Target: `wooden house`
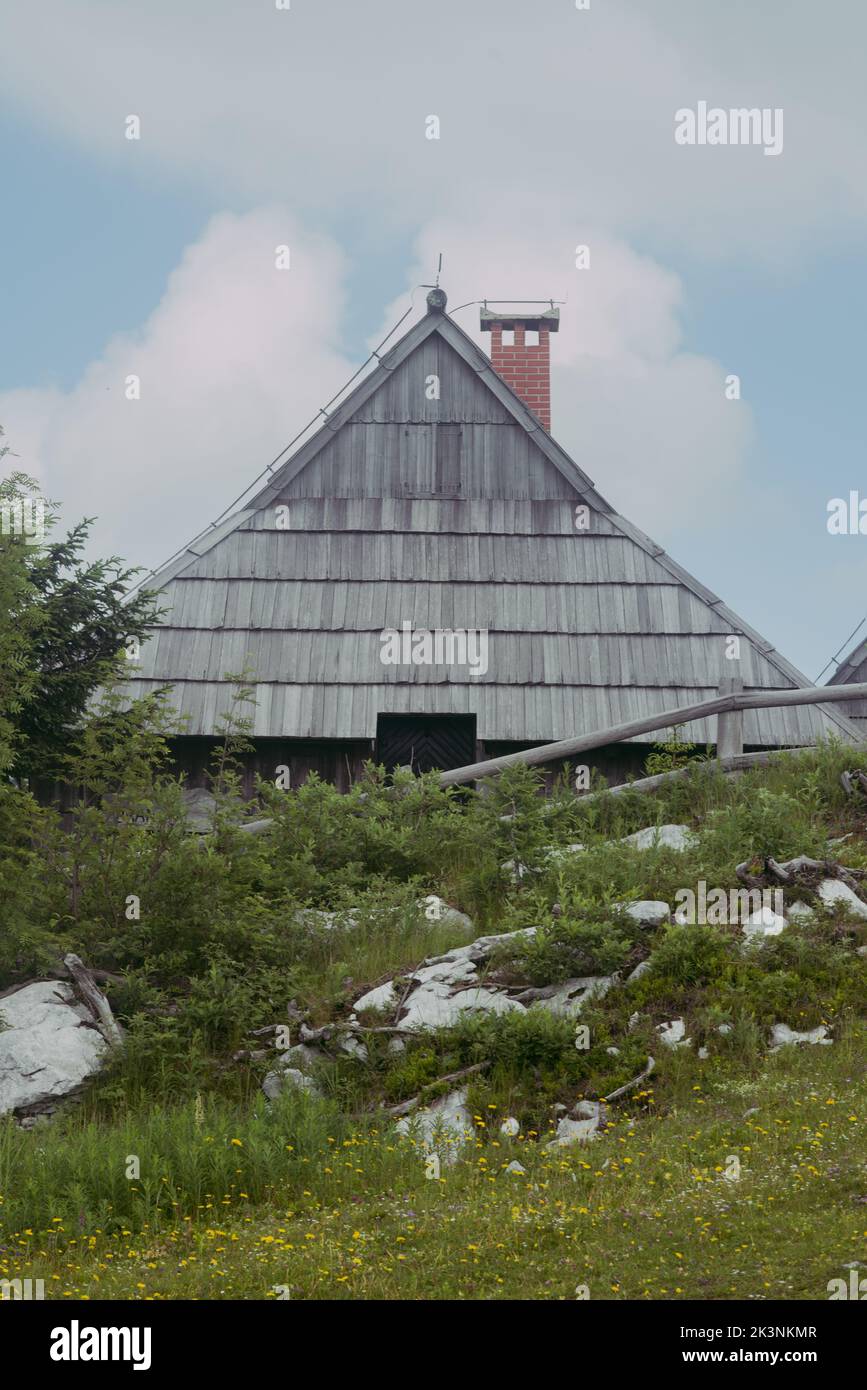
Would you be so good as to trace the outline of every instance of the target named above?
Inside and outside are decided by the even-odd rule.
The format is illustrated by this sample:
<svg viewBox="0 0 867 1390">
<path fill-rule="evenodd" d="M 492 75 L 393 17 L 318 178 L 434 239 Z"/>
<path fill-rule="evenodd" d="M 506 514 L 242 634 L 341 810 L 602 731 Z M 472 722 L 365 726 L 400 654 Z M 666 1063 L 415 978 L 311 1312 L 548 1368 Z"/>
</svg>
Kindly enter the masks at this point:
<svg viewBox="0 0 867 1390">
<path fill-rule="evenodd" d="M 848 656 L 844 658 L 827 682 L 828 685 L 847 685 L 867 683 L 867 638 L 861 638 L 852 649 Z M 854 699 L 843 701 L 838 707 L 854 724 L 862 737 L 867 737 L 867 698 Z"/>
<path fill-rule="evenodd" d="M 225 675 L 249 666 L 256 688 L 250 768 L 270 779 L 287 766 L 294 786 L 312 770 L 345 788 L 371 757 L 385 764 L 447 769 L 533 745 L 586 733 L 715 695 L 723 678 L 738 677 L 746 689 L 786 689 L 810 683 L 764 639 L 612 506 L 550 433 L 550 350 L 559 312 L 502 315 L 483 309 L 480 326 L 493 337 L 490 359 L 447 314 L 445 293 L 437 288 L 422 317 L 245 506 L 157 573 L 152 582 L 169 612 L 144 646 L 130 687 L 140 694 L 169 681 L 189 732 L 176 745 L 177 760 L 194 785 L 202 782 L 222 714 L 230 707 L 232 688 Z M 851 724 L 832 706 L 748 711 L 744 739 L 747 750 L 804 745 L 836 730 L 851 738 Z M 589 761 L 615 780 L 642 767 L 654 735 L 595 753 Z M 716 720 L 691 724 L 685 735 L 701 745 L 716 741 Z"/>
</svg>

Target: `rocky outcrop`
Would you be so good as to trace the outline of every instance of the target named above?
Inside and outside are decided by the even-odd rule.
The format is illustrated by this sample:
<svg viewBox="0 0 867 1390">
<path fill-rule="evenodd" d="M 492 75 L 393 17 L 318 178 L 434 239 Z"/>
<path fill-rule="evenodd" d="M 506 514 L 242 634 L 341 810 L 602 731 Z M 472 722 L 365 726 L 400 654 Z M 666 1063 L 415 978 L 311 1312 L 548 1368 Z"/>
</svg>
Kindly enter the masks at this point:
<svg viewBox="0 0 867 1390">
<path fill-rule="evenodd" d="M 466 1106 L 467 1092 L 464 1087 L 443 1097 L 429 1106 L 399 1120 L 395 1127 L 398 1134 L 417 1138 L 426 1153 L 436 1153 L 442 1162 L 450 1165 L 459 1159 L 461 1149 L 472 1140 L 474 1133 L 473 1119 Z"/>
<path fill-rule="evenodd" d="M 666 824 L 648 827 L 620 839 L 617 843 L 631 845 L 639 850 L 666 848 L 682 851 L 692 848 L 698 843 L 698 837 L 687 825 L 675 824 Z"/>
<path fill-rule="evenodd" d="M 741 925 L 743 934 L 749 941 L 760 941 L 781 934 L 787 925 L 787 918 L 776 913 L 769 907 L 763 907 L 748 916 Z"/>
<path fill-rule="evenodd" d="M 79 1001 L 70 985 L 60 981 L 39 981 L 21 987 L 0 1000 L 0 1114 L 12 1112 L 23 1116 L 52 1112 L 56 1103 L 76 1092 L 85 1081 L 99 1071 L 108 1050 L 108 1044 L 88 1007 Z"/>
<path fill-rule="evenodd" d="M 786 1024 L 781 1023 L 773 1025 L 771 1037 L 771 1051 L 776 1051 L 783 1046 L 806 1043 L 817 1045 L 831 1045 L 832 1041 L 828 1036 L 828 1027 L 821 1025 L 809 1031 L 800 1032 L 793 1030 Z"/>
<path fill-rule="evenodd" d="M 849 885 L 838 879 L 829 879 L 822 880 L 818 887 L 817 892 L 820 899 L 826 906 L 833 907 L 844 906 L 850 913 L 867 919 L 867 903 L 855 893 Z"/>
<path fill-rule="evenodd" d="M 670 920 L 671 912 L 669 904 L 660 900 L 640 900 L 618 905 L 623 908 L 624 912 L 641 926 L 655 928 Z"/>
<path fill-rule="evenodd" d="M 295 1091 L 318 1097 L 320 1091 L 314 1079 L 299 1069 L 290 1065 L 280 1065 L 268 1072 L 262 1083 L 262 1090 L 271 1101 L 287 1091 Z M 289 1060 L 287 1055 L 285 1062 Z"/>
<path fill-rule="evenodd" d="M 580 1101 L 573 1107 L 572 1116 L 563 1116 L 558 1122 L 555 1139 L 545 1145 L 545 1152 L 553 1152 L 570 1147 L 577 1143 L 585 1143 L 597 1138 L 601 1127 L 605 1123 L 606 1107 L 602 1101 Z"/>
<path fill-rule="evenodd" d="M 561 1016 L 576 1016 L 587 1001 L 605 994 L 617 980 L 617 976 L 582 977 L 541 988 L 501 985 L 483 977 L 481 972 L 499 945 L 534 936 L 538 928 L 530 927 L 511 933 L 479 938 L 474 942 L 429 959 L 399 982 L 394 979 L 369 990 L 355 1002 L 355 1012 L 367 1009 L 395 1010 L 402 999 L 397 1029 L 410 1032 L 453 1025 L 465 1012 L 507 1013 L 524 1010 L 536 1003 Z M 666 904 L 634 904 L 640 910 L 666 908 Z"/>
</svg>

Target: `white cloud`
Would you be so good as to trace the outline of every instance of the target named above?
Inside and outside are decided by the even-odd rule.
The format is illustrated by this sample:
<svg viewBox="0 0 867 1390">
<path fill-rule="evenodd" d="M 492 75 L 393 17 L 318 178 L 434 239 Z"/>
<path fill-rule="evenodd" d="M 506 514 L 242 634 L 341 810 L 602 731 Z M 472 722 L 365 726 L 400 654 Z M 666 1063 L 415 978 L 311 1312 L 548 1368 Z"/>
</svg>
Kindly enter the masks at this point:
<svg viewBox="0 0 867 1390">
<path fill-rule="evenodd" d="M 664 541 L 703 508 L 702 524 L 707 530 L 723 521 L 729 501 L 739 489 L 739 505 L 744 506 L 745 466 L 753 434 L 752 412 L 746 401 L 727 401 L 724 388 L 726 372 L 720 363 L 682 350 L 679 318 L 682 296 L 679 278 L 625 244 L 590 228 L 568 229 L 553 211 L 544 224 L 521 232 L 509 224 L 507 204 L 487 209 L 489 221 L 468 226 L 441 220 L 420 235 L 410 284 L 424 280 L 441 247 L 448 247 L 442 282 L 448 291 L 450 309 L 511 287 L 515 301 L 547 293 L 562 304 L 559 333 L 552 338 L 552 432 L 612 504 L 638 526 Z M 477 305 L 457 312 L 455 320 L 489 352 L 490 336 L 479 332 L 479 310 Z M 579 244 L 590 246 L 590 269 L 575 270 L 574 248 Z M 406 300 L 395 300 L 386 311 L 383 324 L 391 325 Z"/>
<path fill-rule="evenodd" d="M 93 0 L 49 9 L 23 1 L 4 6 L 0 44 L 16 58 L 4 71 L 4 101 L 121 169 L 135 168 L 151 179 L 192 181 L 225 203 L 292 200 L 294 209 L 351 210 L 368 228 L 391 223 L 415 228 L 439 213 L 476 215 L 498 191 L 508 190 L 514 219 L 543 225 L 552 206 L 629 236 L 648 232 L 699 257 L 761 256 L 767 264 L 857 238 L 867 220 L 867 191 L 860 172 L 867 97 L 859 66 L 867 37 L 867 8 L 858 0 L 788 0 L 784 22 L 777 8 L 739 0 L 712 7 L 687 0 L 599 0 L 583 13 L 566 0 L 541 4 L 518 0 L 439 0 L 435 7 L 390 0 L 353 4 L 298 0 L 289 11 L 244 0 L 149 0 L 145 6 Z M 776 160 L 753 148 L 685 148 L 674 145 L 674 112 L 701 99 L 722 106 L 784 107 L 786 148 Z M 132 112 L 142 119 L 142 141 L 124 140 L 123 120 Z M 424 139 L 424 118 L 435 112 L 443 122 L 440 142 Z"/>
<path fill-rule="evenodd" d="M 233 500 L 343 383 L 353 368 L 337 345 L 343 305 L 344 259 L 332 241 L 311 236 L 284 209 L 268 208 L 243 216 L 216 216 L 171 275 L 163 298 L 139 332 L 115 336 L 72 391 L 15 391 L 0 396 L 0 414 L 18 467 L 39 477 L 47 494 L 61 502 L 67 524 L 85 514 L 99 517 L 91 537 L 96 553 L 115 551 L 135 563 L 157 564 L 211 521 Z M 287 243 L 291 249 L 291 270 L 275 268 L 275 247 Z M 124 385 L 131 374 L 140 377 L 141 399 L 127 400 Z"/>
<path fill-rule="evenodd" d="M 351 375 L 355 367 L 340 350 L 345 260 L 332 242 L 314 238 L 284 210 L 268 208 L 243 216 L 217 216 L 171 275 L 163 298 L 139 332 L 115 336 L 71 391 L 14 391 L 0 397 L 0 415 L 21 467 L 39 476 L 47 493 L 64 504 L 64 519 L 96 514 L 93 547 L 102 554 L 114 550 L 136 563 L 157 564 L 216 517 Z M 552 341 L 553 432 L 610 501 L 636 524 L 665 540 L 713 496 L 716 500 L 704 526 L 722 520 L 721 501 L 740 485 L 752 429 L 749 406 L 725 400 L 723 367 L 680 347 L 681 286 L 676 276 L 619 242 L 584 227 L 576 239 L 591 246 L 590 269 L 574 269 L 574 239 L 567 259 L 561 251 L 567 228 L 553 219 L 527 236 L 503 233 L 504 211 L 489 208 L 487 224 L 432 223 L 420 236 L 410 286 L 419 282 L 441 246 L 448 246 L 447 284 L 452 308 L 510 284 L 519 300 L 546 289 L 562 306 L 560 332 Z M 491 343 L 478 329 L 478 307 L 461 310 L 455 318 L 488 351 Z M 405 295 L 390 305 L 371 346 L 392 327 L 407 305 Z M 290 244 L 292 269 L 275 268 L 275 247 Z M 126 399 L 126 381 L 132 374 L 140 378 L 141 400 Z"/>
</svg>

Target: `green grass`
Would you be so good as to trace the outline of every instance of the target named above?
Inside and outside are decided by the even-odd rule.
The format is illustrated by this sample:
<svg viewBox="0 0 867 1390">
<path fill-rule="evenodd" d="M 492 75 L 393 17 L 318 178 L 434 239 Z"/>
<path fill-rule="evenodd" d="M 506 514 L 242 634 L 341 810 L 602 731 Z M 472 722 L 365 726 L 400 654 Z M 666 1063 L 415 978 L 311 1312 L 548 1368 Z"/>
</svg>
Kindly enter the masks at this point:
<svg viewBox="0 0 867 1390">
<path fill-rule="evenodd" d="M 54 1298 L 266 1298 L 285 1287 L 293 1298 L 573 1298 L 584 1283 L 594 1299 L 821 1298 L 848 1261 L 867 1260 L 867 1038 L 867 924 L 835 909 L 744 950 L 739 925 L 640 928 L 615 907 L 624 898 L 675 899 L 679 888 L 738 887 L 736 865 L 755 856 L 834 855 L 854 869 L 867 868 L 867 803 L 841 792 L 840 768 L 867 763 L 867 755 L 829 746 L 728 781 L 706 766 L 650 795 L 632 792 L 583 802 L 561 789 L 546 801 L 526 769 L 502 776 L 486 797 L 445 798 L 428 779 L 394 788 L 372 782 L 344 799 L 321 783 L 269 801 L 277 822 L 273 837 L 234 837 L 192 853 L 184 835 L 161 850 L 158 829 L 127 828 L 116 866 L 102 843 L 115 830 L 93 817 L 87 914 L 63 918 L 62 944 L 125 976 L 109 993 L 127 1032 L 126 1046 L 75 1107 L 30 1132 L 0 1122 L 0 1278 L 41 1277 Z M 290 1097 L 270 1107 L 259 1091 L 267 1060 L 234 1060 L 257 1026 L 285 1021 L 290 999 L 316 1024 L 344 1020 L 363 991 L 477 935 L 537 926 L 536 939 L 499 951 L 488 969 L 502 980 L 537 983 L 631 968 L 651 954 L 653 970 L 585 1007 L 591 1046 L 575 1048 L 573 1023 L 542 1011 L 471 1018 L 388 1051 L 388 1034 L 367 1036 L 368 1061 L 339 1057 L 322 1065 L 322 1101 Z M 474 1127 L 465 1159 L 429 1181 L 421 1149 L 396 1136 L 384 1109 L 423 1091 L 428 1101 L 442 1091 L 438 1077 L 481 1062 L 468 1083 Z M 651 1051 L 658 1061 L 651 1083 L 611 1107 L 608 1133 L 586 1147 L 546 1155 L 558 1104 L 605 1095 L 639 1073 Z M 154 855 L 154 897 L 143 897 L 142 925 L 116 927 L 103 903 L 117 904 L 142 853 Z M 689 822 L 699 839 L 687 853 L 625 849 L 616 837 L 665 821 Z M 800 1029 L 829 1024 L 834 1045 L 766 1052 L 769 1026 L 776 1021 Z M 474 916 L 474 930 L 428 922 L 416 904 L 432 891 Z M 673 1051 L 660 1047 L 656 1024 L 682 1015 L 694 1047 Z M 355 924 L 326 929 L 308 909 L 356 913 Z M 519 885 L 499 868 L 507 857 L 531 866 Z M 578 840 L 587 852 L 551 860 L 546 849 Z M 499 1137 L 504 1115 L 520 1120 L 520 1139 Z M 194 859 L 195 893 L 178 898 Z M 526 1166 L 525 1178 L 503 1172 L 513 1156 Z M 733 1155 L 742 1165 L 737 1182 L 724 1176 Z"/>
<path fill-rule="evenodd" d="M 93 1186 L 139 1208 L 140 1226 L 77 1228 L 74 1187 L 63 1192 L 63 1220 L 3 1231 L 0 1277 L 43 1278 L 49 1299 L 264 1299 L 284 1288 L 293 1299 L 573 1299 L 585 1284 L 591 1299 L 826 1299 L 828 1282 L 867 1254 L 867 1067 L 864 1030 L 853 1028 L 833 1047 L 789 1049 L 769 1057 L 751 1078 L 678 1053 L 679 1074 L 670 1078 L 667 1114 L 656 1116 L 649 1087 L 615 1114 L 605 1138 L 566 1153 L 546 1155 L 531 1134 L 507 1141 L 498 1134 L 499 1111 L 479 1115 L 467 1162 L 443 1169 L 440 1181 L 425 1179 L 422 1154 L 381 1124 L 349 1131 L 322 1108 L 285 1110 L 276 1123 L 249 1114 L 228 1134 L 226 1115 L 156 1114 L 88 1141 Z M 198 1199 L 195 1218 L 166 1216 L 156 1199 L 162 1167 Z M 148 1181 L 130 1183 L 117 1172 L 127 1143 L 139 1145 Z M 525 1177 L 506 1174 L 503 1166 L 517 1155 L 528 1169 Z M 733 1155 L 742 1165 L 737 1182 L 724 1176 Z"/>
</svg>

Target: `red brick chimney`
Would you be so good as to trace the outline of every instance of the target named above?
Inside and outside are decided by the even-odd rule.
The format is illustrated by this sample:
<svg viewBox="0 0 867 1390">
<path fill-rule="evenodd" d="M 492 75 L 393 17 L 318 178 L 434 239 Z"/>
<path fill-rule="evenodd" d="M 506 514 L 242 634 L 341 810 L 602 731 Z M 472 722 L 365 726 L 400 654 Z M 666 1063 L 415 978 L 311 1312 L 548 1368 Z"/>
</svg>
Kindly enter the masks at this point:
<svg viewBox="0 0 867 1390">
<path fill-rule="evenodd" d="M 498 314 L 486 308 L 481 309 L 480 325 L 481 331 L 490 331 L 492 336 L 491 357 L 493 367 L 525 404 L 538 418 L 548 432 L 551 427 L 550 386 L 550 356 L 549 333 L 559 331 L 559 309 L 553 307 L 541 313 L 525 314 Z M 531 334 L 534 341 L 526 341 Z"/>
</svg>

